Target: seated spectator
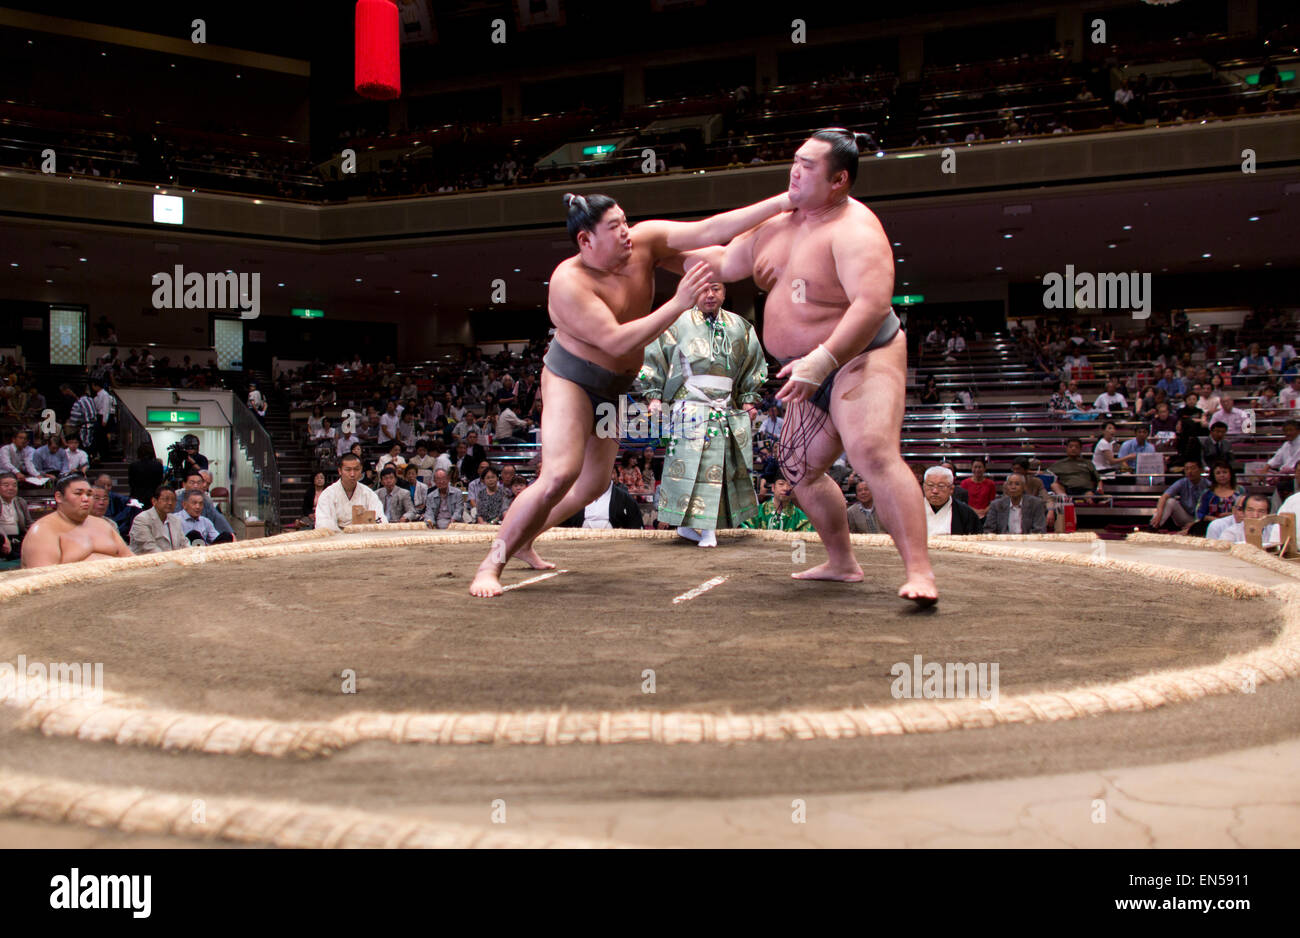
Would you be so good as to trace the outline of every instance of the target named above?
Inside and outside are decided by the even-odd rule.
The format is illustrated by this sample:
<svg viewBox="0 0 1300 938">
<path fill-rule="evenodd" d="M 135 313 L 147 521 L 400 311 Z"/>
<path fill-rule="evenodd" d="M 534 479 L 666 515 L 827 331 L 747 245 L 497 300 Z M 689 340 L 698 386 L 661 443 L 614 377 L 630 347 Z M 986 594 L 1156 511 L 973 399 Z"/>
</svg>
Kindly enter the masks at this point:
<svg viewBox="0 0 1300 938">
<path fill-rule="evenodd" d="M 610 484 L 604 493 L 561 524 L 566 527 L 580 527 L 590 529 L 640 529 L 644 527 L 644 519 L 636 502 L 624 487 L 612 478 Z"/>
<path fill-rule="evenodd" d="M 140 512 L 134 518 L 130 529 L 129 544 L 132 553 L 138 555 L 188 548 L 191 544 L 183 528 L 181 518 L 176 513 L 176 495 L 169 487 L 161 483 L 156 486 L 150 500 L 151 508 Z"/>
<path fill-rule="evenodd" d="M 960 482 L 960 486 L 967 494 L 967 504 L 980 518 L 984 518 L 990 505 L 997 495 L 996 484 L 985 475 L 986 463 L 982 457 L 977 457 L 972 460 L 971 468 L 972 476 Z"/>
<path fill-rule="evenodd" d="M 1089 501 L 1093 495 L 1101 496 L 1103 492 L 1102 481 L 1093 462 L 1082 458 L 1082 441 L 1075 436 L 1066 441 L 1066 457 L 1052 464 L 1048 469 L 1056 478 L 1051 487 L 1054 492 L 1061 495 L 1082 496 Z"/>
<path fill-rule="evenodd" d="M 460 457 L 460 469 L 461 477 L 465 479 L 473 479 L 479 476 L 478 467 L 487 460 L 486 450 L 478 442 L 478 432 L 472 429 L 467 432 L 464 441 L 464 455 Z"/>
<path fill-rule="evenodd" d="M 532 421 L 519 418 L 509 404 L 503 404 L 496 421 L 495 434 L 497 444 L 517 443 L 522 444 L 532 443 L 530 432 L 532 426 Z M 507 382 L 510 376 L 506 376 Z"/>
<path fill-rule="evenodd" d="M 1211 429 L 1216 423 L 1223 422 L 1227 427 L 1227 433 L 1235 435 L 1241 434 L 1244 421 L 1244 412 L 1235 408 L 1234 398 L 1225 394 L 1221 399 L 1220 407 L 1211 417 L 1209 423 Z"/>
<path fill-rule="evenodd" d="M 398 426 L 398 439 L 406 450 L 412 449 L 415 445 L 416 437 L 415 410 L 411 406 L 403 410 Z"/>
<path fill-rule="evenodd" d="M 1018 473 L 1011 473 L 1003 483 L 1003 495 L 992 502 L 984 519 L 984 533 L 1003 534 L 1046 534 L 1046 505 L 1042 499 L 1025 493 L 1026 478 Z"/>
<path fill-rule="evenodd" d="M 1171 522 L 1179 529 L 1179 533 L 1186 534 L 1197 519 L 1195 513 L 1202 497 L 1210 488 L 1210 482 L 1203 478 L 1200 463 L 1189 461 L 1184 465 L 1184 478 L 1177 480 L 1161 495 L 1153 513 L 1151 527 L 1159 531 Z"/>
<path fill-rule="evenodd" d="M 328 484 L 325 473 L 321 471 L 316 471 L 313 476 L 312 485 L 305 490 L 301 513 L 297 523 L 297 528 L 308 529 L 314 527 L 316 510 L 320 498 Z"/>
<path fill-rule="evenodd" d="M 1128 409 L 1127 400 L 1123 394 L 1119 392 L 1117 383 L 1114 379 L 1106 381 L 1105 391 L 1096 398 L 1093 405 L 1094 409 L 1103 412 L 1123 411 Z"/>
<path fill-rule="evenodd" d="M 1260 353 L 1260 347 L 1258 343 L 1252 343 L 1249 347 L 1245 356 L 1240 360 L 1237 371 L 1238 375 L 1245 376 L 1266 374 L 1270 366 L 1269 360 Z"/>
<path fill-rule="evenodd" d="M 405 488 L 397 485 L 397 471 L 392 465 L 388 465 L 380 473 L 380 488 L 374 492 L 384 509 L 385 516 L 390 523 L 395 523 L 416 520 L 418 516 L 415 511 L 411 496 Z"/>
<path fill-rule="evenodd" d="M 1288 475 L 1292 475 L 1300 461 L 1300 423 L 1295 419 L 1287 419 L 1283 425 L 1284 442 L 1267 463 L 1270 470 Z"/>
<path fill-rule="evenodd" d="M 1206 534 L 1207 540 L 1224 540 L 1235 543 L 1245 543 L 1244 521 L 1247 496 L 1239 496 L 1234 499 L 1231 514 L 1214 520 L 1208 526 Z M 1260 517 L 1267 513 L 1268 500 L 1264 498 L 1264 510 Z"/>
<path fill-rule="evenodd" d="M 459 458 L 453 461 L 453 454 L 447 451 L 442 443 L 436 440 L 432 444 L 432 448 L 431 453 L 434 458 L 433 472 L 441 469 L 450 473 L 454 465 L 459 463 Z M 459 449 L 463 444 L 458 445 L 459 453 L 463 456 L 463 449 Z M 432 482 L 432 476 L 429 481 Z"/>
<path fill-rule="evenodd" d="M 1151 419 L 1149 433 L 1154 439 L 1154 446 L 1162 448 L 1170 448 L 1175 447 L 1180 418 L 1185 414 L 1190 416 L 1194 419 L 1200 415 L 1199 408 L 1195 408 L 1196 413 L 1192 414 L 1186 407 L 1180 411 L 1180 417 L 1173 416 L 1170 412 L 1168 402 L 1156 403 L 1155 414 Z"/>
<path fill-rule="evenodd" d="M 629 451 L 623 454 L 620 466 L 617 471 L 617 481 L 628 490 L 629 494 L 635 495 L 640 494 L 646 494 L 644 487 L 644 481 L 636 455 Z"/>
<path fill-rule="evenodd" d="M 954 497 L 953 472 L 944 466 L 935 466 L 926 470 L 921 487 L 927 504 L 926 519 L 928 536 L 952 534 L 978 534 L 983 532 L 983 520 L 974 510 Z"/>
<path fill-rule="evenodd" d="M 855 488 L 856 501 L 847 508 L 849 533 L 875 534 L 882 533 L 883 529 L 874 507 L 873 497 L 868 484 L 864 481 L 858 481 Z"/>
<path fill-rule="evenodd" d="M 1113 422 L 1107 421 L 1103 427 L 1102 435 L 1095 444 L 1092 456 L 1094 466 L 1102 478 L 1113 477 L 1117 469 L 1124 465 L 1117 459 L 1114 441 L 1117 431 L 1117 427 Z"/>
<path fill-rule="evenodd" d="M 1124 442 L 1119 449 L 1119 454 L 1116 462 L 1123 465 L 1128 471 L 1134 471 L 1136 467 L 1137 457 L 1144 454 L 1152 454 L 1156 452 L 1155 448 L 1148 440 L 1148 427 L 1143 424 L 1138 424 L 1135 428 L 1135 438 Z"/>
<path fill-rule="evenodd" d="M 403 456 L 403 447 L 401 442 L 393 442 L 386 453 L 381 455 L 375 467 L 376 471 L 382 475 L 384 469 L 391 466 L 397 471 L 404 471 L 406 467 L 406 462 Z"/>
<path fill-rule="evenodd" d="M 419 472 L 415 464 L 408 464 L 403 475 L 404 488 L 410 493 L 417 518 L 423 515 L 427 499 L 428 486 L 423 482 L 419 480 Z"/>
<path fill-rule="evenodd" d="M 10 443 L 0 448 L 0 472 L 7 472 L 31 480 L 31 484 L 39 484 L 43 478 L 37 471 L 33 461 L 36 455 L 35 449 L 29 445 L 29 435 L 26 429 L 19 428 L 12 432 Z"/>
<path fill-rule="evenodd" d="M 482 477 L 483 487 L 475 499 L 476 524 L 500 524 L 508 504 L 507 491 L 500 485 L 500 475 L 494 467 L 487 465 Z"/>
<path fill-rule="evenodd" d="M 360 481 L 363 472 L 361 458 L 352 453 L 347 453 L 339 459 L 340 478 L 324 490 L 316 505 L 316 527 L 338 532 L 353 524 L 354 508 L 360 512 L 373 512 L 375 523 L 387 523 L 384 507 L 374 491 Z"/>
<path fill-rule="evenodd" d="M 399 432 L 400 416 L 397 411 L 397 403 L 389 400 L 385 413 L 378 419 L 378 433 L 377 442 L 382 445 L 398 440 Z"/>
<path fill-rule="evenodd" d="M 50 484 L 67 471 L 67 460 L 62 448 L 60 438 L 56 435 L 51 435 L 46 445 L 37 450 L 32 460 L 33 465 L 44 484 Z"/>
<path fill-rule="evenodd" d="M 642 487 L 644 492 L 651 493 L 655 491 L 657 483 L 656 475 L 653 466 L 655 457 L 654 446 L 646 446 L 642 454 L 640 470 L 642 475 Z M 502 485 L 508 485 L 503 473 Z"/>
<path fill-rule="evenodd" d="M 216 505 L 209 493 L 213 476 L 207 469 L 187 472 L 182 491 L 177 493 L 178 503 L 183 510 L 184 492 L 189 490 L 198 491 L 204 496 L 203 514 L 212 524 L 217 531 L 222 543 L 235 540 L 232 526 L 229 521 Z"/>
<path fill-rule="evenodd" d="M 349 452 L 356 446 L 361 445 L 361 440 L 355 432 L 345 434 L 340 431 L 335 447 L 335 453 L 338 458 Z"/>
<path fill-rule="evenodd" d="M 1188 531 L 1194 536 L 1204 536 L 1210 522 L 1231 515 L 1232 505 L 1237 498 L 1246 494 L 1244 486 L 1238 485 L 1234 471 L 1228 463 L 1219 461 L 1212 464 L 1211 473 L 1211 487 L 1201 496 L 1196 510 L 1197 522 Z"/>
<path fill-rule="evenodd" d="M 1209 436 L 1200 438 L 1201 455 L 1200 462 L 1211 466 L 1221 461 L 1231 464 L 1234 460 L 1231 444 L 1226 439 L 1229 425 L 1224 422 L 1220 422 L 1210 425 Z"/>
<path fill-rule="evenodd" d="M 313 407 L 311 415 L 308 419 L 307 423 L 307 427 L 309 439 L 314 441 L 321 438 L 324 418 L 321 406 L 317 405 Z"/>
<path fill-rule="evenodd" d="M 1048 402 L 1047 409 L 1054 414 L 1067 414 L 1075 410 L 1077 406 L 1075 400 L 1067 393 L 1067 385 L 1066 381 L 1060 381 L 1057 389 Z"/>
<path fill-rule="evenodd" d="M 10 563 L 19 561 L 21 557 L 21 542 L 26 532 L 34 522 L 27 502 L 17 495 L 18 489 L 18 477 L 9 472 L 0 473 L 0 563 Z"/>
<path fill-rule="evenodd" d="M 204 493 L 196 490 L 188 490 L 183 493 L 181 501 L 182 509 L 170 516 L 178 520 L 184 537 L 192 543 L 209 545 L 217 542 L 220 536 L 211 521 L 203 515 L 204 503 Z"/>
<path fill-rule="evenodd" d="M 1163 376 L 1156 386 L 1165 392 L 1169 400 L 1181 399 L 1187 395 L 1187 386 L 1183 378 L 1177 377 L 1173 368 L 1169 367 L 1164 369 Z"/>
<path fill-rule="evenodd" d="M 24 568 L 33 568 L 81 561 L 133 556 L 114 524 L 101 516 L 92 516 L 92 486 L 81 474 L 67 474 L 55 482 L 55 511 L 40 518 L 28 530 L 22 542 L 22 563 Z M 106 510 L 108 501 L 106 492 L 100 489 L 100 500 Z"/>
<path fill-rule="evenodd" d="M 1290 383 L 1282 388 L 1278 396 L 1279 407 L 1285 410 L 1289 410 L 1300 409 L 1300 374 L 1292 377 Z"/>
<path fill-rule="evenodd" d="M 1298 464 L 1295 471 L 1294 478 L 1294 485 L 1293 494 L 1283 501 L 1277 513 L 1289 513 L 1297 515 L 1297 528 L 1300 532 L 1300 464 Z"/>
<path fill-rule="evenodd" d="M 812 530 L 811 522 L 806 515 L 793 501 L 791 497 L 792 488 L 787 480 L 782 476 L 778 476 L 772 484 L 773 497 L 760 505 L 758 514 L 743 522 L 742 527 L 751 529 L 797 531 Z"/>
<path fill-rule="evenodd" d="M 430 455 L 430 442 L 425 439 L 419 439 L 415 445 L 416 454 L 407 461 L 408 470 L 413 467 L 421 484 L 426 485 L 432 480 L 432 474 L 437 464 L 437 454 L 441 454 L 442 446 L 436 446 L 435 455 Z"/>
<path fill-rule="evenodd" d="M 465 507 L 465 493 L 450 484 L 449 473 L 446 469 L 437 469 L 434 473 L 434 486 L 428 492 L 423 519 L 430 528 L 446 529 L 450 523 L 462 521 Z"/>
<path fill-rule="evenodd" d="M 1012 461 L 1012 472 L 1021 475 L 1023 480 L 1025 493 L 1036 497 L 1043 498 L 1045 488 L 1043 482 L 1031 467 L 1031 461 L 1029 457 L 1019 456 Z M 1032 462 L 1037 466 L 1037 460 Z"/>
<path fill-rule="evenodd" d="M 81 440 L 74 435 L 66 438 L 65 443 L 65 456 L 67 460 L 69 474 L 79 472 L 83 473 L 88 470 L 88 456 L 81 448 Z"/>
<path fill-rule="evenodd" d="M 1272 384 L 1267 384 L 1260 388 L 1255 405 L 1255 409 L 1260 415 L 1273 416 L 1280 412 L 1280 406 L 1276 392 Z"/>
</svg>

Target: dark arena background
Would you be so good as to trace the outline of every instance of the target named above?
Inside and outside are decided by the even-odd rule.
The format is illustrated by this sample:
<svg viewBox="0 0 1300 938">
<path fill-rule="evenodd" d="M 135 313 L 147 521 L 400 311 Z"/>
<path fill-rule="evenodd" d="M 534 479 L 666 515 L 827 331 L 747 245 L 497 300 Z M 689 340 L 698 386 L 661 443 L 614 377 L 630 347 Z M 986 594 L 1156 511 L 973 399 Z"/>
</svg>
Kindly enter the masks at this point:
<svg viewBox="0 0 1300 938">
<path fill-rule="evenodd" d="M 1296 547 L 1300 398 L 1300 18 L 1288 0 L 1068 0 L 758 5 L 727 0 L 363 0 L 359 3 L 0 3 L 0 845 L 7 848 L 358 847 L 1286 848 L 1300 843 L 1300 552 Z M 678 282 L 700 248 L 725 288 L 717 315 Z M 1089 900 L 1166 899 L 1124 871 Z M 790 462 L 815 435 L 834 449 L 791 488 Z M 632 227 L 625 246 L 615 210 L 565 208 L 564 193 L 611 196 Z M 526 543 L 566 491 L 571 496 L 526 561 Z M 774 207 L 737 228 L 716 216 L 759 203 Z M 831 403 L 823 431 L 809 397 L 820 384 Z"/>
</svg>

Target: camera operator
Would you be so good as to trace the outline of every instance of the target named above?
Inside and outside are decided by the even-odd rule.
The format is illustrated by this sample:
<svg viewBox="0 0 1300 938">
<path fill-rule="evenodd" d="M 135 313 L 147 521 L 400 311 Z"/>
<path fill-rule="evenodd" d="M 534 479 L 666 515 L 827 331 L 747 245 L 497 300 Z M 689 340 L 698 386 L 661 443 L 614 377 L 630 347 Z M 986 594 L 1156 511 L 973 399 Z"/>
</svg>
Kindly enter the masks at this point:
<svg viewBox="0 0 1300 938">
<path fill-rule="evenodd" d="M 179 484 L 189 473 L 208 469 L 208 458 L 199 452 L 199 440 L 194 434 L 186 434 L 180 441 L 171 445 L 168 454 L 169 474 L 173 484 Z"/>
</svg>

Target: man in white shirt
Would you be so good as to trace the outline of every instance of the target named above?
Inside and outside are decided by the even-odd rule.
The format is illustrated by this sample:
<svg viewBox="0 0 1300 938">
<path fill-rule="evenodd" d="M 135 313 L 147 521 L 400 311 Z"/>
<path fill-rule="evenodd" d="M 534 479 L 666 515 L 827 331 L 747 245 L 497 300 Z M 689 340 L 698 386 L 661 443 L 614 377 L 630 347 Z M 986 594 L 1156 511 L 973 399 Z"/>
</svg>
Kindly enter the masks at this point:
<svg viewBox="0 0 1300 938">
<path fill-rule="evenodd" d="M 1127 401 L 1124 395 L 1118 392 L 1116 381 L 1110 380 L 1106 382 L 1105 391 L 1094 401 L 1094 409 L 1103 412 L 1108 412 L 1112 409 L 1112 405 L 1119 405 L 1119 409 L 1124 410 L 1128 409 Z"/>
<path fill-rule="evenodd" d="M 1283 425 L 1283 432 L 1285 441 L 1273 456 L 1268 461 L 1268 467 L 1273 470 L 1287 474 L 1295 472 L 1297 465 L 1300 461 L 1300 422 L 1295 419 L 1287 419 Z"/>
<path fill-rule="evenodd" d="M 338 532 L 352 524 L 354 507 L 375 513 L 375 523 L 387 523 L 384 507 L 373 491 L 359 481 L 362 474 L 361 459 L 349 453 L 341 457 L 339 463 L 340 478 L 324 490 L 317 503 L 316 514 L 316 527 Z"/>
<path fill-rule="evenodd" d="M 386 413 L 379 418 L 378 443 L 385 444 L 398 439 L 399 431 L 400 416 L 397 412 L 395 402 L 390 401 L 387 406 Z"/>
<path fill-rule="evenodd" d="M 1077 380 L 1070 380 L 1066 396 L 1072 400 L 1079 409 L 1083 409 L 1084 405 L 1082 394 L 1079 390 Z"/>
<path fill-rule="evenodd" d="M 253 411 L 258 411 L 264 402 L 264 397 L 262 393 L 258 388 L 256 382 L 250 382 L 248 393 L 248 408 Z"/>
<path fill-rule="evenodd" d="M 507 406 L 502 409 L 496 422 L 495 435 L 497 440 L 501 442 L 529 442 L 520 431 L 526 432 L 531 426 L 531 421 L 519 418 L 512 408 Z"/>
<path fill-rule="evenodd" d="M 768 436 L 774 439 L 779 439 L 784 421 L 780 415 L 777 407 L 773 405 L 767 409 L 767 415 L 759 425 L 758 434 L 761 436 Z"/>
<path fill-rule="evenodd" d="M 17 476 L 40 481 L 40 475 L 37 471 L 33 462 L 37 451 L 28 444 L 28 432 L 22 428 L 12 432 L 11 442 L 0 449 L 0 472 L 9 472 Z"/>
<path fill-rule="evenodd" d="M 1253 495 L 1246 497 L 1240 497 L 1234 501 L 1233 515 L 1213 521 L 1207 530 L 1207 539 L 1215 539 L 1238 543 L 1246 543 L 1246 538 L 1244 522 L 1246 518 L 1263 519 L 1268 513 L 1269 501 L 1267 497 L 1262 495 Z M 1262 533 L 1261 544 L 1265 547 L 1276 546 L 1280 541 L 1280 527 L 1276 525 L 1268 525 Z M 1232 522 L 1225 526 L 1222 522 Z"/>
<path fill-rule="evenodd" d="M 1226 394 L 1221 397 L 1220 407 L 1209 420 L 1209 426 L 1219 422 L 1225 423 L 1229 434 L 1241 434 L 1245 417 L 1244 412 L 1235 408 L 1233 398 Z"/>
<path fill-rule="evenodd" d="M 101 430 L 107 428 L 110 418 L 114 411 L 114 403 L 111 395 L 101 383 L 91 380 L 91 386 L 95 393 L 93 398 Z"/>
<path fill-rule="evenodd" d="M 1282 388 L 1278 396 L 1279 405 L 1283 408 L 1288 409 L 1295 409 L 1300 408 L 1300 375 L 1292 378 L 1290 384 Z"/>
<path fill-rule="evenodd" d="M 341 456 L 350 451 L 354 444 L 361 442 L 358 436 L 353 432 L 348 434 L 340 434 L 335 447 L 336 452 L 336 456 Z"/>
<path fill-rule="evenodd" d="M 80 440 L 75 434 L 67 438 L 65 442 L 65 453 L 67 460 L 67 472 L 71 473 L 78 472 L 85 473 L 88 469 L 88 457 L 84 450 L 80 450 Z"/>
</svg>

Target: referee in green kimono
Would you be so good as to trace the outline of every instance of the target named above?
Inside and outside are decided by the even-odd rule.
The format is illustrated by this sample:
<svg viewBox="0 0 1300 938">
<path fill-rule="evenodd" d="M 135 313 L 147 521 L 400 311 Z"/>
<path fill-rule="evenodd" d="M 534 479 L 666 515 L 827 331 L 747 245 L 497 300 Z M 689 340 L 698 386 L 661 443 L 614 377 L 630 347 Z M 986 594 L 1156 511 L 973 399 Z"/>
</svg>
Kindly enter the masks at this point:
<svg viewBox="0 0 1300 938">
<path fill-rule="evenodd" d="M 664 433 L 669 439 L 657 504 L 659 521 L 678 526 L 678 533 L 704 547 L 716 547 L 716 529 L 736 528 L 759 512 L 750 472 L 752 461 L 752 421 L 756 419 L 767 374 L 766 360 L 754 327 L 742 317 L 722 309 L 726 286 L 716 281 L 701 290 L 695 307 L 682 314 L 673 325 L 646 348 L 644 365 L 637 380 L 652 413 L 660 414 L 668 402 Z"/>
</svg>

